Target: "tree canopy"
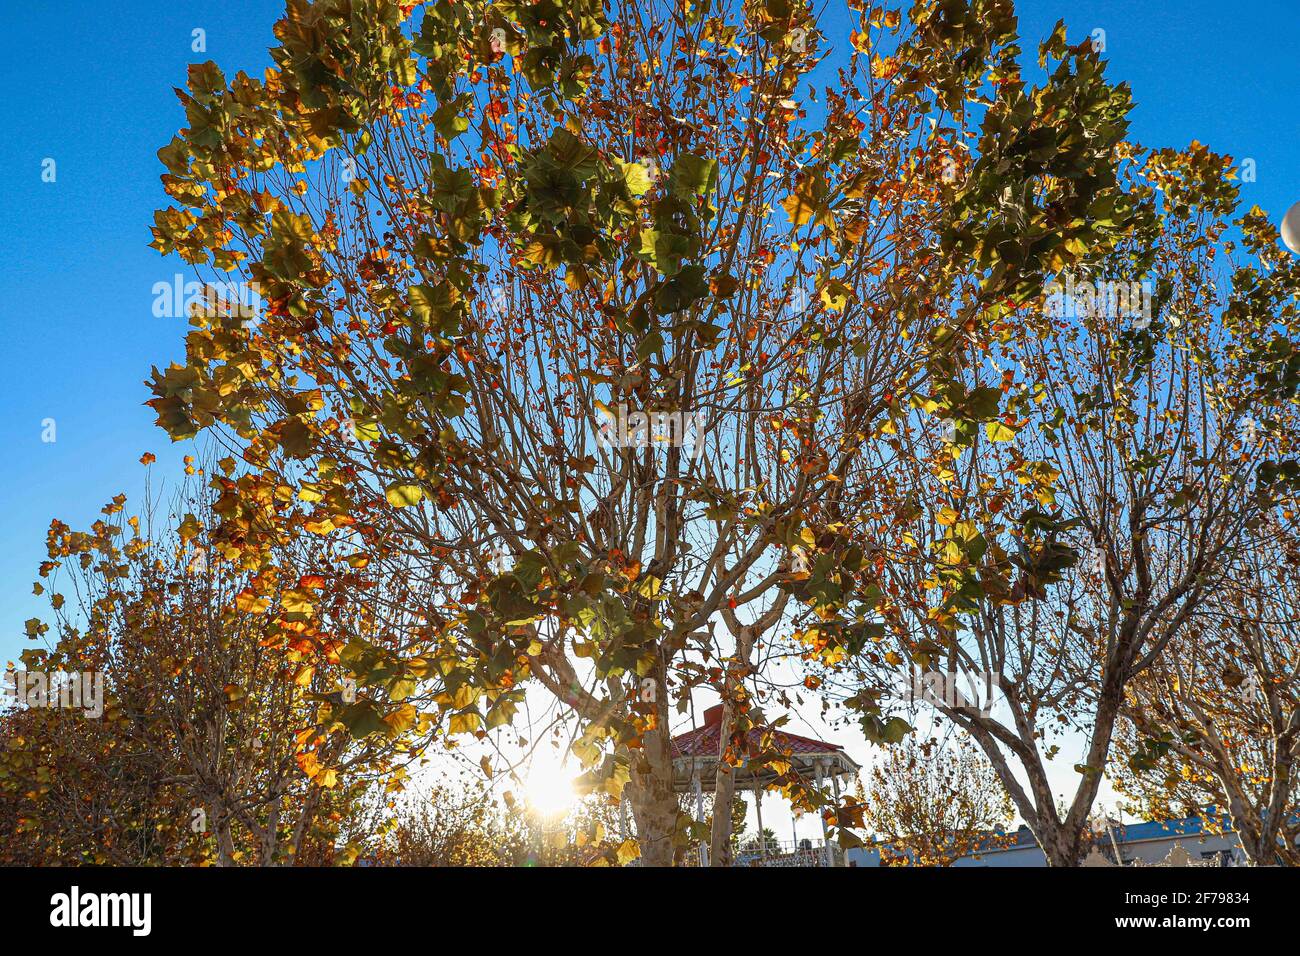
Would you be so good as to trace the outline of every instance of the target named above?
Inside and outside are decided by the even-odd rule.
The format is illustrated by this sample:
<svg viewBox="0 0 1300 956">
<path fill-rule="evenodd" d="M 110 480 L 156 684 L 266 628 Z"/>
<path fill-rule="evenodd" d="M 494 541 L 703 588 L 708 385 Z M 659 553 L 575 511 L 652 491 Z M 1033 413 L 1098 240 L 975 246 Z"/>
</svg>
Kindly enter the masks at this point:
<svg viewBox="0 0 1300 956">
<path fill-rule="evenodd" d="M 1197 641 L 1206 604 L 1231 604 L 1264 522 L 1292 533 L 1300 271 L 1261 209 L 1240 210 L 1231 159 L 1202 146 L 1148 149 L 1128 136 L 1132 96 L 1091 41 L 1071 42 L 1064 22 L 1024 52 L 1012 0 L 917 0 L 904 10 L 856 0 L 835 8 L 850 35 L 828 36 L 827 12 L 797 0 L 703 0 L 693 3 L 288 0 L 263 77 L 195 63 L 179 96 L 187 124 L 159 153 L 169 205 L 155 213 L 152 245 L 224 288 L 255 288 L 265 308 L 251 317 L 234 296 L 195 307 L 181 360 L 151 373 L 149 405 L 174 441 L 206 435 L 230 451 L 207 478 L 208 517 L 180 519 L 161 569 L 144 569 L 156 546 L 107 527 L 51 539 L 61 558 L 82 548 L 105 596 L 84 605 L 93 618 L 137 604 L 179 627 L 201 608 L 230 629 L 185 642 L 206 664 L 174 691 L 169 739 L 186 745 L 185 715 L 210 711 L 255 740 L 265 707 L 306 779 L 212 806 L 275 859 L 265 806 L 340 792 L 361 772 L 400 786 L 401 759 L 521 723 L 529 693 L 546 693 L 571 718 L 584 791 L 630 804 L 642 861 L 669 865 L 685 843 L 710 838 L 716 863 L 728 861 L 733 815 L 715 814 L 706 835 L 675 796 L 670 731 L 707 691 L 723 700 L 716 798 L 730 806 L 738 767 L 766 766 L 796 807 L 821 813 L 845 846 L 858 842 L 862 808 L 818 789 L 762 734 L 791 702 L 764 673 L 779 646 L 810 693 L 845 710 L 872 743 L 892 747 L 911 734 L 916 696 L 896 689 L 983 674 L 1003 709 L 944 694 L 924 700 L 973 741 L 1054 865 L 1078 864 L 1116 732 L 1134 747 L 1181 754 L 1168 735 L 1214 732 L 1167 727 L 1154 684 L 1172 650 Z M 122 681 L 180 663 L 150 645 L 147 614 L 89 644 L 65 622 L 60 655 L 105 654 Z M 1045 769 L 1066 730 L 1086 739 L 1076 792 L 1058 808 Z M 170 592 L 176 560 L 199 545 L 209 570 Z M 329 680 L 356 686 L 355 700 L 324 700 Z M 217 842 L 223 863 L 240 852 L 231 834 Z M 1277 686 L 1259 636 L 1256 667 Z"/>
</svg>

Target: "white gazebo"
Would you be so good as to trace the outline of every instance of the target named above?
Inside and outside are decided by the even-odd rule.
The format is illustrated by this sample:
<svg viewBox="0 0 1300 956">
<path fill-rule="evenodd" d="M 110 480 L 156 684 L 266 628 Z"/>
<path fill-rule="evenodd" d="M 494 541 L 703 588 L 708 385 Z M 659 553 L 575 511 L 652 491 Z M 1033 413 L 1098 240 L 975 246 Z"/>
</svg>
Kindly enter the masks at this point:
<svg viewBox="0 0 1300 956">
<path fill-rule="evenodd" d="M 856 774 L 860 767 L 839 745 L 769 727 L 752 728 L 747 735 L 748 752 L 757 754 L 762 748 L 762 738 L 770 733 L 775 750 L 800 774 L 814 779 L 819 789 L 829 780 L 836 800 L 841 796 L 841 781 Z M 713 792 L 721 749 L 720 735 L 723 706 L 717 705 L 706 710 L 702 726 L 675 736 L 671 741 L 675 792 L 697 794 L 697 808 L 703 792 Z M 750 789 L 754 796 L 759 835 L 760 862 L 767 861 L 767 845 L 763 838 L 762 797 L 764 790 L 783 776 L 766 763 L 751 767 L 747 762 L 736 768 L 738 793 Z M 827 825 L 822 819 L 824 866 L 835 865 L 827 838 Z M 701 865 L 707 865 L 707 848 L 701 846 Z"/>
</svg>

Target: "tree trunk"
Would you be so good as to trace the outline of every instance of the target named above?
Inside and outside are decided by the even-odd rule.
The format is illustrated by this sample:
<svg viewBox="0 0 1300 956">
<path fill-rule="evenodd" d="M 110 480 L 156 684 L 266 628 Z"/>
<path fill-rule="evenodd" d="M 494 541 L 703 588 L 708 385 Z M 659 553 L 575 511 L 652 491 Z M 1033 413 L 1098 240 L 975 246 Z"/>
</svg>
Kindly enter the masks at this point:
<svg viewBox="0 0 1300 956">
<path fill-rule="evenodd" d="M 634 772 L 626 787 L 636 827 L 642 866 L 672 866 L 674 859 L 674 835 L 677 828 L 678 802 L 671 788 L 671 777 L 663 778 L 660 774 Z"/>
<path fill-rule="evenodd" d="M 308 831 L 309 826 L 315 815 L 316 808 L 319 802 L 322 788 L 313 784 L 305 799 L 295 826 L 295 831 L 289 847 L 290 859 L 286 862 L 290 865 L 296 865 L 300 855 L 304 839 Z"/>
<path fill-rule="evenodd" d="M 1052 829 L 1048 832 L 1034 834 L 1042 849 L 1049 867 L 1076 867 L 1080 865 L 1090 842 L 1090 835 L 1081 828 L 1077 828 L 1072 831 L 1064 825 Z"/>
<path fill-rule="evenodd" d="M 1020 754 L 1020 764 L 1028 777 L 1029 793 L 1024 789 L 1004 757 L 995 739 L 981 720 L 961 720 L 961 712 L 948 711 L 959 725 L 968 730 L 992 765 L 997 776 L 1045 855 L 1047 865 L 1053 867 L 1071 867 L 1080 865 L 1090 842 L 1090 834 L 1086 829 L 1086 816 L 1076 817 L 1068 814 L 1063 821 L 1057 812 L 1049 782 L 1042 764 L 1036 760 L 1037 754 L 1026 746 Z M 1076 794 L 1076 803 L 1083 799 L 1091 807 L 1097 787 L 1084 780 Z M 1027 724 L 1021 731 L 1028 733 Z"/>
<path fill-rule="evenodd" d="M 1252 866 L 1275 866 L 1280 864 L 1275 846 L 1270 847 L 1256 835 L 1237 827 L 1239 842 Z"/>
<path fill-rule="evenodd" d="M 1102 772 L 1108 758 L 1114 727 L 1120 712 L 1124 682 L 1113 675 L 1120 672 L 1120 665 L 1115 665 L 1104 683 L 1093 726 L 1092 736 L 1085 760 L 1087 770 L 1079 784 L 1065 819 L 1059 825 L 1046 827 L 1049 832 L 1038 836 L 1050 866 L 1076 867 L 1081 864 L 1092 840 L 1088 819 L 1100 787 Z"/>
<path fill-rule="evenodd" d="M 219 803 L 214 803 L 215 824 L 214 825 L 218 854 L 219 865 L 223 867 L 230 867 L 235 865 L 234 854 L 235 850 L 230 816 L 223 805 Z"/>
<path fill-rule="evenodd" d="M 731 811 L 735 790 L 735 769 L 720 757 L 716 773 L 710 848 L 710 865 L 716 867 L 729 867 L 733 865 L 732 841 L 732 816 Z M 734 722 L 732 707 L 729 701 L 725 701 L 719 728 L 720 750 L 725 752 Z"/>
<path fill-rule="evenodd" d="M 277 862 L 275 858 L 278 842 L 279 819 L 282 796 L 277 795 L 271 806 L 268 817 L 261 834 L 261 842 L 260 865 L 264 867 L 275 866 Z"/>
<path fill-rule="evenodd" d="M 711 834 L 710 862 L 712 866 L 730 867 L 733 862 L 731 841 L 732 833 L 731 807 L 735 791 L 735 768 L 725 759 L 735 724 L 735 701 L 738 694 L 743 691 L 743 680 L 749 669 L 754 641 L 754 628 L 738 627 L 736 631 L 736 660 L 726 670 L 722 698 L 722 711 L 719 729 L 719 749 L 715 783 L 714 807 Z"/>
<path fill-rule="evenodd" d="M 675 841 L 680 810 L 673 788 L 670 734 L 668 730 L 665 681 L 662 669 L 657 668 L 652 677 L 655 681 L 656 727 L 643 736 L 639 766 L 634 764 L 627 790 L 637 830 L 642 866 L 673 866 Z"/>
</svg>

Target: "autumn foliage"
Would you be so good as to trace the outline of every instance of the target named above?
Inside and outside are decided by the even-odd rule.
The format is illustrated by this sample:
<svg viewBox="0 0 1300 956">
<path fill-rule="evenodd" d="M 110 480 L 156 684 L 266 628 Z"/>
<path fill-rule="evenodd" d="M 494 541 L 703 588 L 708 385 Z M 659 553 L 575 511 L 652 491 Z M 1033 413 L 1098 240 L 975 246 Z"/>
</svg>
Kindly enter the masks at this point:
<svg viewBox="0 0 1300 956">
<path fill-rule="evenodd" d="M 1089 42 L 1070 43 L 1064 23 L 1025 54 L 1011 0 L 919 0 L 903 11 L 854 0 L 827 12 L 796 0 L 665 3 L 289 0 L 262 77 L 194 64 L 179 95 L 186 126 L 159 152 L 169 204 L 155 214 L 152 246 L 217 282 L 255 282 L 266 309 L 252 320 L 231 304 L 194 310 L 182 360 L 151 374 L 149 405 L 174 441 L 209 435 L 235 451 L 204 473 L 195 513 L 150 534 L 101 523 L 81 536 L 55 525 L 49 570 L 81 561 L 83 625 L 61 616 L 47 664 L 101 665 L 112 677 L 115 718 L 68 746 L 79 761 L 120 760 L 132 827 L 152 827 L 157 800 L 203 803 L 217 828 L 210 846 L 171 828 L 128 850 L 157 861 L 286 862 L 312 851 L 350 860 L 344 824 L 365 784 L 401 788 L 404 763 L 429 750 L 519 735 L 529 693 L 545 695 L 571 721 L 585 789 L 612 807 L 627 799 L 643 863 L 671 864 L 685 844 L 709 840 L 725 862 L 731 818 L 693 824 L 674 792 L 669 728 L 704 690 L 724 701 L 716 791 L 728 803 L 742 765 L 784 767 L 775 786 L 799 807 L 823 815 L 845 847 L 863 840 L 861 809 L 839 804 L 775 753 L 749 752 L 749 732 L 794 703 L 768 669 L 777 648 L 804 685 L 883 747 L 908 738 L 916 714 L 892 691 L 918 671 L 992 673 L 1011 716 L 939 702 L 939 715 L 962 732 L 1056 865 L 1078 864 L 1112 741 L 1195 764 L 1214 710 L 1193 724 L 1161 696 L 1168 654 L 1232 630 L 1279 596 L 1239 588 L 1263 521 L 1294 521 L 1299 265 L 1281 257 L 1264 213 L 1238 210 L 1231 160 L 1202 147 L 1148 150 L 1128 136 L 1130 94 Z M 57 853 L 89 853 L 73 792 L 38 775 L 49 762 L 24 746 L 6 781 L 24 795 L 61 793 L 69 832 Z M 1149 289 L 1145 321 L 1059 296 L 1060 284 L 1118 279 Z M 1088 738 L 1076 792 L 1059 808 L 1046 779 L 1055 736 L 1070 729 Z M 11 734 L 55 748 L 46 715 L 20 714 Z M 1265 681 L 1281 667 L 1271 630 L 1251 637 Z M 1295 733 L 1283 700 L 1258 726 Z M 689 429 L 625 429 L 632 414 Z M 1167 736 L 1194 734 L 1185 755 Z M 207 570 L 183 573 L 197 549 Z M 141 782 L 166 778 L 166 798 Z"/>
</svg>

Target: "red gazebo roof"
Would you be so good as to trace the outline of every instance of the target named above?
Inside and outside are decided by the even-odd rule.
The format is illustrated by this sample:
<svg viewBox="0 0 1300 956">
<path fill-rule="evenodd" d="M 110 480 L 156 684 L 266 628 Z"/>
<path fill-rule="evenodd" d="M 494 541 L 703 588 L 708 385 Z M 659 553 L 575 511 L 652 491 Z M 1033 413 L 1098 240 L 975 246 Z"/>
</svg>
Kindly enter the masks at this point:
<svg viewBox="0 0 1300 956">
<path fill-rule="evenodd" d="M 770 732 L 778 750 L 789 755 L 803 770 L 811 771 L 818 762 L 824 762 L 827 772 L 834 775 L 857 772 L 858 766 L 847 754 L 842 746 L 778 729 L 765 727 L 748 730 L 747 741 L 754 753 L 760 750 L 762 737 Z M 679 787 L 688 782 L 696 765 L 716 763 L 720 748 L 720 733 L 723 707 L 719 704 L 705 711 L 703 726 L 687 731 L 672 738 L 671 751 L 674 764 L 676 783 Z M 712 778 L 704 773 L 702 781 L 705 790 L 712 790 Z M 775 776 L 768 770 L 760 776 Z"/>
<path fill-rule="evenodd" d="M 704 716 L 704 725 L 675 736 L 672 742 L 672 757 L 717 757 L 720 749 L 720 731 L 723 707 L 719 704 L 706 710 Z M 842 746 L 776 729 L 771 732 L 779 749 L 802 755 L 830 755 L 844 752 Z M 752 728 L 747 735 L 748 741 L 754 749 L 758 749 L 766 728 Z"/>
</svg>

